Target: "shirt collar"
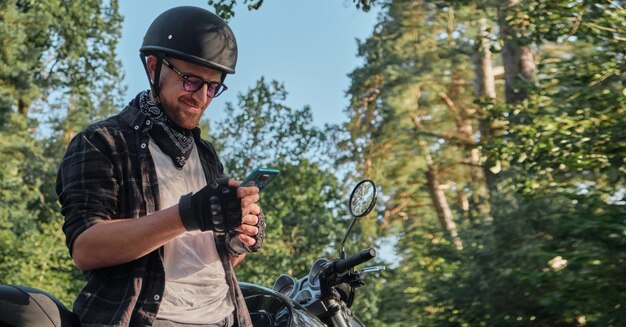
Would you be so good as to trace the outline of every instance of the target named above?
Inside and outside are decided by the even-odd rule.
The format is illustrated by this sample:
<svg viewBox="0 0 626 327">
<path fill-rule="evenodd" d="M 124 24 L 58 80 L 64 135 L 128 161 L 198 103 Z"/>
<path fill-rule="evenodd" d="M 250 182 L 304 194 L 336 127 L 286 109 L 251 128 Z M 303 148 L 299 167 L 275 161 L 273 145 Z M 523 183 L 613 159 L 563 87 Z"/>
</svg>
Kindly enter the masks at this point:
<svg viewBox="0 0 626 327">
<path fill-rule="evenodd" d="M 141 129 L 142 130 L 151 128 L 151 124 L 146 122 L 148 117 L 135 105 L 135 101 L 131 101 L 119 114 L 119 117 L 133 129 L 137 130 Z"/>
</svg>

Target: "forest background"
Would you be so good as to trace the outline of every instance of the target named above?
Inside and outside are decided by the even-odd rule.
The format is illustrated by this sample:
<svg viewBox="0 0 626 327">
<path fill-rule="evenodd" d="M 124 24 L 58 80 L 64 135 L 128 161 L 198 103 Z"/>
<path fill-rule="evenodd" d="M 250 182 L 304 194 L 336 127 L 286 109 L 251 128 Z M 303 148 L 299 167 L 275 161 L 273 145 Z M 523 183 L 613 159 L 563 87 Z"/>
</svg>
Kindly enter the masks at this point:
<svg viewBox="0 0 626 327">
<path fill-rule="evenodd" d="M 351 81 L 345 100 L 346 122 L 315 127 L 310 108 L 293 109 L 286 104 L 288 85 L 261 77 L 227 106 L 223 121 L 203 121 L 204 135 L 217 145 L 230 175 L 242 176 L 254 166 L 270 165 L 282 170 L 280 187 L 270 187 L 262 197 L 269 219 L 267 240 L 261 253 L 250 257 L 238 269 L 239 280 L 270 286 L 280 272 L 302 277 L 316 257 L 333 255 L 346 226 L 346 191 L 361 177 L 377 181 L 381 194 L 376 211 L 361 221 L 348 241 L 349 251 L 391 243 L 395 247 L 393 262 L 380 262 L 390 269 L 370 278 L 355 302 L 354 312 L 372 326 L 520 326 L 626 326 L 626 120 L 626 11 L 623 1 L 510 0 L 460 1 L 354 0 L 350 4 L 366 11 L 375 6 L 380 12 L 368 38 L 359 41 L 356 55 L 364 61 L 349 74 Z M 50 1 L 2 0 L 0 8 L 0 283 L 34 286 L 56 295 L 69 307 L 84 281 L 69 257 L 61 230 L 63 221 L 54 189 L 57 168 L 68 141 L 86 125 L 117 112 L 128 99 L 120 82 L 123 75 L 115 50 L 122 29 L 118 0 Z M 228 19 L 236 13 L 236 0 L 210 0 L 206 5 Z M 263 0 L 242 0 L 252 10 L 263 10 Z"/>
</svg>

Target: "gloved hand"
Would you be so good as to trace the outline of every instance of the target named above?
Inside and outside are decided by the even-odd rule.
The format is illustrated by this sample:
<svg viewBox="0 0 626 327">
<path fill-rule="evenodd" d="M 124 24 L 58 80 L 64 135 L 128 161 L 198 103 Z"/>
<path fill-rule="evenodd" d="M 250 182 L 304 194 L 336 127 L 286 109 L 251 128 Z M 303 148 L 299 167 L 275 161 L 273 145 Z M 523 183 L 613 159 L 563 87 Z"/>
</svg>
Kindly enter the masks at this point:
<svg viewBox="0 0 626 327">
<path fill-rule="evenodd" d="M 212 230 L 218 232 L 228 232 L 237 228 L 242 224 L 242 217 L 241 200 L 237 194 L 237 187 L 229 185 L 227 178 L 222 178 L 206 186 L 194 194 L 190 193 L 181 197 L 179 204 L 179 212 L 183 225 L 187 231 L 199 230 L 203 231 Z"/>
<path fill-rule="evenodd" d="M 266 227 L 265 216 L 261 210 L 258 215 L 258 222 L 253 226 L 256 226 L 258 230 L 257 235 L 251 236 L 255 241 L 254 245 L 250 246 L 246 244 L 241 240 L 240 235 L 243 234 L 236 230 L 230 231 L 227 235 L 226 245 L 229 253 L 232 256 L 237 256 L 248 253 L 255 252 L 259 251 L 262 245 L 265 233 L 264 232 Z"/>
</svg>

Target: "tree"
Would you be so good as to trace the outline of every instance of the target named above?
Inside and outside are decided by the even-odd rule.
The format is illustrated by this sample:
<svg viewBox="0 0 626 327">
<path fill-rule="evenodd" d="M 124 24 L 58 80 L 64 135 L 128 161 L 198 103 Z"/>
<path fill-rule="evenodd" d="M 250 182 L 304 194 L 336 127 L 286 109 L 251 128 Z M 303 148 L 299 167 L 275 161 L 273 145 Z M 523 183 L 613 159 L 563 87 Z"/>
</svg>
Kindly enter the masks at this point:
<svg viewBox="0 0 626 327">
<path fill-rule="evenodd" d="M 69 305 L 82 284 L 80 275 L 69 257 L 61 229 L 62 221 L 54 189 L 57 167 L 66 143 L 77 129 L 112 112 L 118 103 L 120 74 L 117 69 L 118 63 L 115 57 L 115 50 L 121 27 L 117 1 L 32 1 L 11 0 L 0 3 L 0 132 L 0 155 L 3 159 L 0 169 L 0 215 L 2 258 L 0 262 L 0 282 L 35 286 L 51 292 Z M 44 132 L 37 131 L 40 126 L 45 126 Z"/>
<path fill-rule="evenodd" d="M 447 2 L 443 1 L 389 1 L 378 25 L 359 51 L 366 63 L 352 74 L 349 143 L 356 154 L 356 162 L 373 162 L 386 182 L 392 181 L 386 217 L 397 215 L 398 252 L 403 259 L 398 290 L 390 287 L 381 297 L 398 300 L 387 306 L 393 314 L 385 322 L 400 322 L 399 318 L 437 325 L 526 325 L 620 324 L 624 316 L 620 292 L 625 283 L 614 280 L 615 272 L 623 268 L 623 257 L 612 250 L 619 245 L 605 238 L 623 231 L 623 223 L 613 219 L 623 211 L 623 132 L 619 132 L 624 109 L 623 90 L 623 10 L 621 3 L 538 1 Z M 461 220 L 462 209 L 454 213 L 465 248 L 461 251 L 451 251 L 451 242 L 441 238 L 441 229 L 421 218 L 441 209 L 424 201 L 427 189 L 416 188 L 408 194 L 415 169 L 444 172 L 447 179 L 476 192 L 469 182 L 478 180 L 452 160 L 443 161 L 447 153 L 463 153 L 458 140 L 467 140 L 464 151 L 473 149 L 472 139 L 479 142 L 491 207 L 489 216 L 478 220 Z M 492 87 L 490 51 L 498 51 L 497 44 L 503 44 L 504 88 Z M 406 112 L 412 109 L 419 120 L 421 140 L 408 147 Z M 472 76 L 459 68 L 469 63 L 473 56 L 477 91 L 473 97 L 464 92 L 462 85 L 468 81 L 453 76 Z M 590 304 L 589 277 L 601 285 L 616 285 L 616 291 L 605 291 L 607 296 Z M 430 154 L 436 164 L 416 165 Z M 488 26 L 498 26 L 498 33 L 489 33 Z M 436 21 L 453 22 L 447 29 Z M 476 108 L 465 101 L 476 97 Z M 598 234 L 581 226 L 595 226 Z M 482 23 L 474 17 L 489 19 Z M 377 154 L 387 160 L 376 160 Z M 413 307 L 400 307 L 407 302 Z"/>
<path fill-rule="evenodd" d="M 3 2 L 0 28 L 3 32 L 0 42 L 3 49 L 0 70 L 0 78 L 4 102 L 8 105 L 3 108 L 4 114 L 11 108 L 15 108 L 22 115 L 28 114 L 37 100 L 51 101 L 55 97 L 63 98 L 69 93 L 78 101 L 77 105 L 93 108 L 101 102 L 106 103 L 106 99 L 95 95 L 99 93 L 110 95 L 119 76 L 118 67 L 114 51 L 120 31 L 121 19 L 119 15 L 117 1 L 113 0 L 108 1 L 94 0 L 75 2 L 68 1 L 48 2 L 11 0 Z"/>
<path fill-rule="evenodd" d="M 608 194 L 620 194 L 624 183 L 613 173 L 624 168 L 614 158 L 621 156 L 619 146 L 606 148 L 607 140 L 622 139 L 623 133 L 614 134 L 620 124 L 616 118 L 625 106 L 619 91 L 624 85 L 613 67 L 623 66 L 623 59 L 614 55 L 625 48 L 612 26 L 623 24 L 623 17 L 615 17 L 615 4 L 581 3 L 571 9 L 560 3 L 537 1 L 519 3 L 507 20 L 527 28 L 521 34 L 524 42 L 531 42 L 539 54 L 537 79 L 525 89 L 513 83 L 525 96 L 492 111 L 492 120 L 510 121 L 506 133 L 491 141 L 489 152 L 501 162 L 502 170 L 498 179 L 499 198 L 504 201 L 493 206 L 493 222 L 483 227 L 484 250 L 471 251 L 473 256 L 484 260 L 480 268 L 479 261 L 465 262 L 464 268 L 478 272 L 456 281 L 458 285 L 482 284 L 490 287 L 476 290 L 487 301 L 482 308 L 482 320 L 494 325 L 526 324 L 530 321 L 538 325 L 620 324 L 625 314 L 614 305 L 623 301 L 622 297 L 608 290 L 592 304 L 584 302 L 596 296 L 588 289 L 588 279 L 594 279 L 594 285 L 610 284 L 620 291 L 624 283 L 614 281 L 614 269 L 622 269 L 623 258 L 612 250 L 615 245 L 607 241 L 603 232 L 596 233 L 582 227 L 592 225 L 599 231 L 615 228 L 622 229 L 611 213 L 620 212 L 625 208 L 615 203 L 621 196 L 612 200 Z M 591 261 L 604 262 L 610 257 L 618 259 L 595 270 L 589 269 Z M 458 307 L 463 309 L 471 298 L 455 297 Z M 477 318 L 476 312 L 465 310 L 462 315 L 464 319 Z M 453 294 L 466 294 L 463 290 Z M 532 7 L 533 15 L 528 15 Z"/>
<path fill-rule="evenodd" d="M 226 167 L 229 173 L 235 176 L 242 176 L 262 164 L 286 163 L 295 165 L 308 155 L 319 153 L 319 149 L 323 147 L 326 140 L 322 131 L 312 126 L 312 115 L 309 106 L 299 110 L 295 110 L 285 105 L 287 94 L 285 86 L 276 81 L 266 82 L 262 76 L 246 94 L 238 94 L 238 108 L 231 103 L 226 104 L 225 114 L 226 118 L 222 121 L 215 124 L 215 138 L 219 144 L 228 145 L 221 149 L 220 153 L 226 158 Z M 321 162 L 328 161 L 322 156 L 318 156 Z"/>
<path fill-rule="evenodd" d="M 216 14 L 225 19 L 229 19 L 235 16 L 235 10 L 234 8 L 237 6 L 237 0 L 208 0 L 208 5 L 214 7 Z M 369 11 L 376 1 L 374 0 L 352 0 L 355 4 L 357 8 L 360 8 L 365 11 Z M 264 0 L 243 0 L 243 4 L 247 5 L 247 9 L 251 11 L 254 10 L 258 10 L 263 4 Z"/>
<path fill-rule="evenodd" d="M 510 175 L 503 182 L 515 199 L 515 206 L 501 211 L 496 218 L 494 246 L 507 250 L 496 261 L 500 271 L 511 270 L 510 277 L 495 284 L 512 286 L 517 292 L 499 295 L 500 302 L 508 305 L 497 308 L 505 315 L 527 317 L 535 316 L 535 322 L 546 325 L 576 325 L 584 323 L 598 325 L 619 325 L 623 323 L 625 312 L 615 305 L 623 301 L 623 296 L 616 293 L 624 288 L 623 282 L 615 280 L 615 271 L 624 268 L 624 257 L 614 251 L 616 244 L 606 237 L 625 227 L 614 216 L 624 211 L 622 174 L 616 173 L 624 170 L 623 153 L 623 133 L 618 131 L 625 106 L 623 91 L 624 75 L 619 67 L 624 67 L 624 60 L 616 53 L 623 53 L 625 46 L 619 39 L 616 27 L 624 24 L 624 15 L 616 15 L 616 3 L 582 4 L 569 10 L 560 10 L 544 17 L 545 21 L 536 25 L 530 37 L 541 42 L 542 50 L 539 62 L 538 89 L 529 93 L 528 100 L 521 107 L 521 114 L 505 139 L 502 157 L 512 165 L 516 174 Z M 523 294 L 528 289 L 524 307 L 514 306 L 510 294 Z M 538 293 L 531 291 L 538 285 L 549 292 Z M 536 2 L 540 8 L 553 8 L 552 4 Z M 590 291 L 589 280 L 593 280 L 596 290 Z M 564 28 L 569 20 L 575 23 Z M 608 289 L 603 289 L 603 285 L 613 285 Z M 593 262 L 604 263 L 594 267 Z"/>
<path fill-rule="evenodd" d="M 371 162 L 373 167 L 371 175 L 383 180 L 386 203 L 384 232 L 397 236 L 401 272 L 395 276 L 402 279 L 398 284 L 411 287 L 385 288 L 388 293 L 380 296 L 394 299 L 387 307 L 399 307 L 391 315 L 381 312 L 377 318 L 386 323 L 408 321 L 427 322 L 428 311 L 435 316 L 438 309 L 433 298 L 422 293 L 428 279 L 441 282 L 441 275 L 433 276 L 432 269 L 450 274 L 458 266 L 456 253 L 446 251 L 445 262 L 436 257 L 442 253 L 440 249 L 431 256 L 430 243 L 450 245 L 460 249 L 466 242 L 459 226 L 467 225 L 470 211 L 466 200 L 482 182 L 480 174 L 475 173 L 477 140 L 473 132 L 477 129 L 475 110 L 467 77 L 471 75 L 472 64 L 468 60 L 474 31 L 467 29 L 467 19 L 476 15 L 472 10 L 441 7 L 433 3 L 414 1 L 389 1 L 384 4 L 384 11 L 371 37 L 360 44 L 359 53 L 366 62 L 351 74 L 352 85 L 348 92 L 352 101 L 347 114 L 352 120 L 345 125 L 352 135 L 345 143 L 357 155 L 350 158 L 358 162 Z M 367 175 L 369 167 L 360 167 Z"/>
</svg>

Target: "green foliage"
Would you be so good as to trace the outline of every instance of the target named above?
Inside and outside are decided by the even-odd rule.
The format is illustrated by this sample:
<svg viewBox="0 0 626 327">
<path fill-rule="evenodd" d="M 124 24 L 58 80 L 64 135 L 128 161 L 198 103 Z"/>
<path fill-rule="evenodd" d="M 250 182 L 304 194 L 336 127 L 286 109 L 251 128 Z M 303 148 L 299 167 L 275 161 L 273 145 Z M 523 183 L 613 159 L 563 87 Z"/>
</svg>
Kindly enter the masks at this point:
<svg viewBox="0 0 626 327">
<path fill-rule="evenodd" d="M 215 132 L 217 143 L 224 143 L 224 147 L 220 152 L 221 156 L 226 158 L 226 167 L 229 174 L 243 178 L 248 172 L 262 164 L 268 164 L 273 165 L 281 163 L 296 164 L 307 155 L 315 154 L 323 145 L 325 138 L 322 132 L 312 126 L 312 115 L 309 106 L 299 110 L 295 110 L 285 105 L 287 94 L 284 86 L 276 81 L 266 82 L 262 77 L 247 93 L 238 95 L 238 106 L 227 103 L 224 121 L 217 122 Z"/>
<path fill-rule="evenodd" d="M 238 269 L 238 279 L 258 283 L 270 287 L 279 274 L 287 273 L 299 278 L 307 273 L 315 259 L 336 253 L 331 246 L 336 243 L 343 230 L 339 212 L 345 213 L 339 202 L 348 195 L 341 193 L 342 185 L 331 171 L 323 168 L 323 156 L 317 155 L 316 160 L 307 159 L 320 152 L 325 145 L 325 138 L 320 130 L 312 126 L 312 117 L 309 107 L 295 110 L 285 105 L 287 94 L 284 86 L 275 81 L 267 82 L 262 78 L 247 93 L 238 95 L 238 106 L 228 103 L 224 121 L 216 122 L 213 129 L 215 138 L 221 146 L 220 153 L 229 174 L 236 178 L 242 178 L 255 167 L 268 167 L 280 169 L 281 173 L 263 193 L 260 201 L 267 219 L 266 239 L 261 253 L 249 255 Z"/>
<path fill-rule="evenodd" d="M 471 50 L 468 39 L 473 38 L 472 17 L 475 13 L 466 9 L 442 9 L 438 3 L 406 1 L 389 1 L 384 4 L 385 13 L 381 17 L 371 37 L 359 44 L 359 53 L 366 63 L 351 73 L 352 84 L 348 92 L 352 102 L 347 112 L 351 120 L 344 126 L 351 134 L 344 144 L 348 160 L 354 160 L 363 174 L 381 182 L 383 192 L 387 198 L 383 212 L 385 228 L 377 230 L 376 237 L 395 234 L 400 264 L 383 278 L 394 287 L 385 287 L 378 295 L 381 309 L 357 311 L 368 325 L 402 325 L 409 321 L 428 325 L 442 317 L 441 313 L 446 306 L 450 307 L 450 299 L 438 299 L 432 290 L 438 285 L 452 285 L 448 281 L 460 265 L 458 255 L 452 250 L 438 224 L 437 215 L 426 185 L 426 173 L 430 166 L 440 167 L 441 179 L 459 189 L 471 189 L 468 167 L 461 164 L 460 159 L 468 157 L 464 144 L 471 140 L 462 139 L 457 133 L 457 114 L 442 99 L 442 94 L 453 101 L 457 110 L 473 107 L 471 89 L 464 85 L 471 84 Z M 445 193 L 451 198 L 456 196 L 452 189 Z M 431 249 L 435 241 L 439 251 Z"/>
<path fill-rule="evenodd" d="M 215 13 L 224 19 L 227 20 L 235 16 L 235 8 L 237 5 L 237 0 L 208 0 L 208 5 L 214 7 Z M 365 11 L 369 11 L 374 4 L 375 6 L 376 0 L 352 0 L 356 7 Z M 243 3 L 249 11 L 258 10 L 263 4 L 264 0 L 243 0 Z"/>
<path fill-rule="evenodd" d="M 11 0 L 0 3 L 0 156 L 3 160 L 0 164 L 0 283 L 20 284 L 43 289 L 53 294 L 69 306 L 82 284 L 82 278 L 72 262 L 65 244 L 61 226 L 63 222 L 54 189 L 57 168 L 66 144 L 76 131 L 88 123 L 106 116 L 119 108 L 119 96 L 123 90 L 118 86 L 120 78 L 115 50 L 120 33 L 122 20 L 116 0 L 56 1 L 26 1 Z"/>
<path fill-rule="evenodd" d="M 20 259 L 16 260 L 17 265 L 5 283 L 24 285 L 44 290 L 53 295 L 69 307 L 82 287 L 82 276 L 80 272 L 74 265 L 65 245 L 65 237 L 61 229 L 64 218 L 57 213 L 53 216 L 54 220 L 49 223 L 42 223 L 39 229 L 33 229 L 22 235 L 22 240 L 16 243 L 20 246 L 16 249 Z"/>
<path fill-rule="evenodd" d="M 53 294 L 67 305 L 71 304 L 80 286 L 80 275 L 69 257 L 61 227 L 63 220 L 59 212 L 56 197 L 50 190 L 54 182 L 56 162 L 48 157 L 43 142 L 33 137 L 27 127 L 34 122 L 14 113 L 9 116 L 11 120 L 0 132 L 0 156 L 5 159 L 0 163 L 0 246 L 2 254 L 0 261 L 0 283 L 25 285 L 42 289 Z"/>
<path fill-rule="evenodd" d="M 79 100 L 78 106 L 91 108 L 95 104 L 106 101 L 101 99 L 100 94 L 112 94 L 118 73 L 117 68 L 120 64 L 116 60 L 114 51 L 120 31 L 121 19 L 118 13 L 117 1 L 90 0 L 77 2 L 69 1 L 12 1 L 3 1 L 0 17 L 0 43 L 2 47 L 0 66 L 0 79 L 1 95 L 9 100 L 10 105 L 17 107 L 20 113 L 27 114 L 30 106 L 38 100 L 58 97 L 63 98 L 65 92 L 71 92 L 71 96 Z"/>
<path fill-rule="evenodd" d="M 624 233 L 625 187 L 624 134 L 625 93 L 624 30 L 626 16 L 621 2 L 581 1 L 577 2 L 533 1 L 497 1 L 396 1 L 384 2 L 384 12 L 370 37 L 360 44 L 359 54 L 366 62 L 351 74 L 348 138 L 343 142 L 347 160 L 370 164 L 358 167 L 366 174 L 383 180 L 386 197 L 385 224 L 398 239 L 397 250 L 402 262 L 388 282 L 393 286 L 381 290 L 382 308 L 367 321 L 371 325 L 400 325 L 408 321 L 421 325 L 464 326 L 537 325 L 541 326 L 622 325 L 625 314 L 623 292 L 625 284 L 618 276 L 624 269 L 623 253 L 619 253 Z M 436 222 L 434 210 L 421 180 L 426 168 L 424 142 L 446 181 L 471 197 L 475 186 L 468 179 L 468 168 L 458 164 L 465 155 L 462 145 L 453 138 L 455 119 L 438 96 L 444 91 L 458 108 L 471 108 L 479 114 L 470 117 L 475 132 L 481 124 L 499 125 L 492 135 L 480 135 L 482 160 L 498 177 L 491 191 L 491 216 L 468 216 L 452 205 L 464 250 L 456 251 Z M 496 11 L 506 10 L 505 20 L 514 28 L 517 45 L 528 45 L 536 49 L 537 80 L 526 81 L 525 99 L 515 104 L 505 104 L 499 87 L 495 101 L 470 103 L 474 96 L 458 85 L 471 84 L 471 56 L 475 50 L 475 34 L 477 18 L 491 19 L 487 26 L 497 26 Z M 421 118 L 420 127 L 411 131 L 410 113 Z M 492 51 L 504 41 L 491 31 Z M 451 190 L 445 193 L 449 200 L 457 197 Z"/>
<path fill-rule="evenodd" d="M 237 4 L 237 0 L 208 0 L 208 5 L 214 7 L 216 14 L 226 20 L 227 20 L 235 16 L 235 12 L 234 8 Z M 243 3 L 247 5 L 247 9 L 251 11 L 259 9 L 263 3 L 264 0 L 244 0 Z"/>
<path fill-rule="evenodd" d="M 509 108 L 509 113 L 519 117 L 499 143 L 498 156 L 510 167 L 501 183 L 509 208 L 496 208 L 492 233 L 488 234 L 491 251 L 491 273 L 486 275 L 494 290 L 508 286 L 509 293 L 489 291 L 490 324 L 526 325 L 529 321 L 538 325 L 579 325 L 616 326 L 624 324 L 625 311 L 622 306 L 624 283 L 618 276 L 624 269 L 624 258 L 619 249 L 624 233 L 624 180 L 625 176 L 623 118 L 626 107 L 624 88 L 624 44 L 615 40 L 616 34 L 597 33 L 598 21 L 605 26 L 625 26 L 625 15 L 618 17 L 604 5 L 596 5 L 588 9 L 574 39 L 559 43 L 545 43 L 540 62 L 539 88 L 522 104 Z"/>
</svg>

